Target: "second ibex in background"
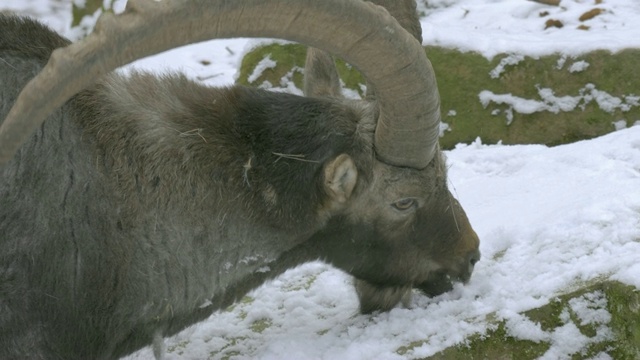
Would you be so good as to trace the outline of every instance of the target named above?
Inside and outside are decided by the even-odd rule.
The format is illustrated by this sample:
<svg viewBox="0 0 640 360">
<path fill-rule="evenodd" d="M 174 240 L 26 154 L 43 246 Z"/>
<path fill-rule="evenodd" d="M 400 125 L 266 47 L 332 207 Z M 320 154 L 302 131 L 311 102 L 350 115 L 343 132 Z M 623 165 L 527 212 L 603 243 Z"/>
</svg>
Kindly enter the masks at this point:
<svg viewBox="0 0 640 360">
<path fill-rule="evenodd" d="M 33 20 L 0 16 L 0 212 L 0 358 L 117 358 L 174 333 L 225 307 L 266 280 L 304 262 L 321 259 L 355 276 L 362 312 L 391 309 L 415 287 L 432 296 L 449 290 L 453 281 L 467 282 L 479 257 L 478 239 L 461 207 L 448 190 L 445 163 L 437 143 L 440 109 L 435 77 L 419 41 L 420 31 L 413 0 L 383 3 L 397 20 L 381 7 L 357 0 L 331 0 L 131 1 L 125 14 L 102 16 L 93 35 L 74 45 Z M 318 48 L 309 52 L 306 74 L 306 98 L 244 87 L 208 88 L 178 75 L 158 76 L 142 73 L 125 76 L 109 71 L 132 60 L 176 46 L 209 39 L 241 36 L 274 37 L 297 41 Z M 367 102 L 341 99 L 338 80 L 329 52 L 357 67 L 368 81 Z"/>
</svg>

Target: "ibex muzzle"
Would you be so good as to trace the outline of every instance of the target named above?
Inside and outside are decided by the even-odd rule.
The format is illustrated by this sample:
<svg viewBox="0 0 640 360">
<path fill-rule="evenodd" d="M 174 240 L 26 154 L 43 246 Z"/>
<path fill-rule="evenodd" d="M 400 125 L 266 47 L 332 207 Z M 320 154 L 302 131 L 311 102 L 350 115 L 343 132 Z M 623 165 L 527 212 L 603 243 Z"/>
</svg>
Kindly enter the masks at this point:
<svg viewBox="0 0 640 360">
<path fill-rule="evenodd" d="M 0 358 L 116 358 L 171 335 L 225 307 L 254 288 L 291 267 L 320 258 L 355 276 L 363 312 L 389 309 L 407 297 L 413 287 L 433 296 L 448 290 L 455 281 L 467 282 L 479 257 L 478 239 L 461 207 L 447 189 L 446 164 L 438 147 L 439 99 L 433 71 L 418 40 L 420 30 L 413 1 L 381 2 L 398 21 L 381 7 L 357 0 L 206 0 L 172 1 L 131 0 L 124 15 L 103 15 L 91 36 L 74 45 L 33 20 L 0 15 L 0 322 Z M 177 46 L 208 39 L 237 36 L 277 37 L 301 42 L 321 50 L 309 52 L 306 98 L 244 87 L 208 88 L 177 74 L 160 76 L 137 72 L 126 77 L 110 71 L 132 60 Z M 341 99 L 331 53 L 358 67 L 368 81 L 367 101 Z"/>
</svg>

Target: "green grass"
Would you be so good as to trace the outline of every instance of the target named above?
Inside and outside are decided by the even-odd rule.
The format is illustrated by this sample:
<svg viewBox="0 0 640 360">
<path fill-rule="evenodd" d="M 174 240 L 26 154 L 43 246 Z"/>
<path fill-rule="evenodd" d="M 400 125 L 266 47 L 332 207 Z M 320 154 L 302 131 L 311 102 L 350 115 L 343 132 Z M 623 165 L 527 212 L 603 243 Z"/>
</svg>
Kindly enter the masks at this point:
<svg viewBox="0 0 640 360">
<path fill-rule="evenodd" d="M 640 95 L 640 72 L 636 64 L 640 56 L 640 50 L 627 50 L 614 54 L 604 51 L 598 51 L 575 58 L 567 58 L 564 66 L 558 70 L 559 55 L 546 56 L 537 59 L 526 57 L 516 65 L 508 65 L 499 78 L 492 78 L 489 74 L 507 55 L 497 56 L 490 61 L 478 54 L 436 47 L 427 47 L 426 51 L 436 72 L 441 96 L 443 119 L 452 128 L 441 139 L 441 147 L 448 149 L 461 142 L 468 143 L 480 136 L 484 143 L 526 144 L 531 143 L 556 145 L 599 136 L 614 131 L 613 121 L 624 120 L 629 125 L 640 119 L 640 106 L 633 106 L 626 113 L 618 109 L 610 113 L 601 109 L 593 102 L 572 111 L 555 113 L 547 111 L 526 114 L 514 113 L 513 121 L 508 125 L 504 111 L 510 106 L 491 103 L 485 109 L 480 102 L 478 96 L 481 91 L 488 90 L 496 94 L 507 94 L 540 101 L 538 88 L 551 88 L 556 96 L 577 96 L 587 84 L 594 84 L 596 89 L 622 99 L 626 95 Z M 256 86 L 268 81 L 276 86 L 280 85 L 280 79 L 295 67 L 303 68 L 306 50 L 304 46 L 292 44 L 273 44 L 255 49 L 244 57 L 238 83 Z M 360 92 L 364 80 L 356 70 L 338 60 L 338 70 L 346 87 Z M 266 70 L 252 85 L 246 80 L 257 64 L 267 55 L 278 64 L 275 68 Z M 584 60 L 590 65 L 585 71 L 572 73 L 568 69 L 574 62 Z M 298 88 L 302 88 L 302 74 L 298 70 L 292 79 Z M 448 115 L 453 109 L 455 116 Z"/>
</svg>

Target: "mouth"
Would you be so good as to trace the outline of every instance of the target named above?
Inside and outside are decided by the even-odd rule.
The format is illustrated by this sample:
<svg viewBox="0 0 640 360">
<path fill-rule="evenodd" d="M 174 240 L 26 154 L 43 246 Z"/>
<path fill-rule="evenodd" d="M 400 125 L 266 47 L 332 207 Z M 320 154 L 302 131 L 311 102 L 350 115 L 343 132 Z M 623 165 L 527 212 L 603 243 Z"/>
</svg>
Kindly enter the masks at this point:
<svg viewBox="0 0 640 360">
<path fill-rule="evenodd" d="M 466 283 L 470 279 L 466 279 L 456 276 L 452 276 L 444 271 L 439 271 L 434 273 L 430 276 L 428 280 L 415 287 L 431 298 L 445 293 L 453 289 L 453 284 L 457 282 Z"/>
</svg>

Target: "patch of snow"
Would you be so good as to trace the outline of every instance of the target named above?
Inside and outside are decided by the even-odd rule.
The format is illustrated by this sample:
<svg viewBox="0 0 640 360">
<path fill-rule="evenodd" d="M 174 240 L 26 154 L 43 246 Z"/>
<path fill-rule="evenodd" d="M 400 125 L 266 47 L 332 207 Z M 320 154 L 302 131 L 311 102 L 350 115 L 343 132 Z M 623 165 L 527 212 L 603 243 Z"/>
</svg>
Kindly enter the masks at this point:
<svg viewBox="0 0 640 360">
<path fill-rule="evenodd" d="M 580 326 L 591 325 L 596 327 L 596 332 L 595 336 L 590 337 L 583 334 L 574 323 L 570 321 L 571 317 L 567 308 L 563 309 L 560 318 L 565 324 L 557 328 L 549 335 L 551 346 L 547 351 L 540 359 L 560 359 L 571 358 L 572 355 L 585 352 L 589 344 L 599 342 L 608 341 L 613 339 L 613 333 L 607 325 L 611 321 L 611 316 L 606 309 L 607 301 L 603 293 L 599 292 L 594 292 L 569 300 L 569 306 L 580 322 Z"/>
<path fill-rule="evenodd" d="M 255 271 L 259 273 L 264 273 L 272 271 L 270 270 L 272 269 L 268 266 L 264 266 L 259 268 Z"/>
<path fill-rule="evenodd" d="M 367 88 L 366 84 L 364 84 L 360 83 L 359 85 L 360 91 L 361 93 L 366 94 L 367 90 Z"/>
<path fill-rule="evenodd" d="M 627 127 L 627 123 L 626 120 L 619 120 L 612 123 L 616 131 L 618 131 L 626 128 Z"/>
<path fill-rule="evenodd" d="M 591 342 L 589 338 L 580 332 L 577 326 L 570 322 L 568 322 L 560 327 L 555 329 L 551 335 L 551 346 L 542 356 L 537 359 L 542 360 L 570 359 L 572 355 L 577 353 L 586 348 Z"/>
<path fill-rule="evenodd" d="M 581 98 L 577 97 L 567 96 L 557 97 L 552 89 L 548 88 L 544 88 L 538 87 L 538 93 L 540 97 L 548 107 L 548 111 L 555 113 L 562 111 L 567 112 L 574 110 L 581 100 Z"/>
<path fill-rule="evenodd" d="M 488 90 L 484 90 L 480 92 L 479 97 L 481 104 L 486 108 L 490 103 L 503 104 L 507 104 L 518 113 L 529 114 L 536 112 L 548 110 L 550 107 L 539 101 L 526 99 L 510 94 L 496 94 Z"/>
<path fill-rule="evenodd" d="M 574 73 L 585 71 L 589 66 L 589 62 L 588 64 L 586 61 L 576 61 L 578 62 L 574 62 L 569 68 L 569 72 Z"/>
<path fill-rule="evenodd" d="M 578 96 L 570 96 L 568 95 L 559 97 L 555 95 L 553 89 L 538 87 L 538 94 L 541 100 L 527 99 L 511 94 L 496 94 L 488 90 L 481 91 L 478 96 L 481 104 L 486 108 L 492 103 L 499 104 L 504 104 L 509 106 L 505 112 L 507 119 L 507 124 L 510 124 L 513 119 L 512 111 L 523 114 L 529 114 L 546 111 L 554 113 L 574 111 L 578 107 L 584 110 L 587 104 L 595 101 L 601 110 L 612 114 L 615 110 L 628 111 L 633 107 L 638 106 L 637 97 L 629 95 L 624 97 L 625 101 L 618 97 L 613 96 L 605 91 L 596 89 L 594 84 L 588 84 L 579 90 Z M 491 115 L 496 115 L 500 113 L 493 109 Z"/>
<path fill-rule="evenodd" d="M 253 83 L 260 77 L 265 70 L 275 68 L 277 65 L 277 63 L 271 59 L 271 54 L 268 54 L 257 64 L 252 73 L 248 78 L 248 82 L 252 84 Z"/>
<path fill-rule="evenodd" d="M 543 331 L 539 323 L 535 323 L 524 316 L 516 313 L 506 321 L 506 327 L 508 334 L 518 339 L 533 341 L 537 343 L 549 340 L 549 334 L 545 331 Z"/>
<path fill-rule="evenodd" d="M 499 78 L 501 74 L 505 71 L 505 67 L 509 65 L 513 66 L 524 60 L 526 58 L 522 55 L 518 54 L 512 54 L 503 58 L 496 67 L 489 72 L 490 77 L 494 79 Z"/>
<path fill-rule="evenodd" d="M 200 309 L 205 308 L 213 304 L 212 303 L 210 300 L 205 300 L 205 302 L 199 306 Z"/>
<path fill-rule="evenodd" d="M 352 99 L 357 100 L 362 99 L 362 98 L 359 92 L 357 91 L 343 86 L 341 89 L 341 92 L 344 97 L 348 99 Z"/>
<path fill-rule="evenodd" d="M 567 58 L 567 56 L 566 54 L 562 54 L 557 61 L 556 65 L 556 69 L 561 70 L 564 66 L 566 62 Z"/>
<path fill-rule="evenodd" d="M 580 326 L 595 324 L 608 324 L 611 319 L 611 314 L 606 309 L 607 303 L 607 299 L 602 291 L 597 291 L 595 292 L 586 294 L 580 297 L 569 300 L 569 305 L 580 321 Z"/>
<path fill-rule="evenodd" d="M 441 46 L 479 53 L 490 59 L 499 54 L 512 53 L 534 57 L 556 54 L 576 56 L 595 50 L 606 50 L 617 52 L 626 48 L 640 48 L 640 23 L 636 20 L 640 10 L 640 2 L 633 0 L 604 1 L 596 6 L 593 1 L 573 0 L 563 0 L 561 6 L 549 6 L 529 1 L 497 0 L 458 0 L 456 1 L 428 1 L 425 10 L 426 16 L 421 19 L 423 39 L 423 44 Z M 600 14 L 589 20 L 581 21 L 580 16 L 596 7 L 603 9 Z M 551 19 L 562 22 L 563 28 L 552 27 L 545 29 L 545 22 Z"/>
<path fill-rule="evenodd" d="M 257 87 L 261 89 L 270 90 L 271 90 L 275 87 L 269 81 L 265 80 L 264 82 L 257 86 Z"/>
<path fill-rule="evenodd" d="M 625 101 L 626 103 L 631 106 L 640 106 L 640 96 L 630 95 L 626 95 L 625 97 L 624 95 Z"/>
<path fill-rule="evenodd" d="M 441 121 L 439 125 L 439 137 L 443 137 L 444 136 L 446 131 L 451 131 L 450 125 L 448 123 L 444 122 Z"/>
<path fill-rule="evenodd" d="M 508 108 L 504 110 L 504 112 L 506 119 L 506 124 L 509 125 L 513 122 L 514 117 L 513 112 L 513 106 L 509 106 Z"/>
<path fill-rule="evenodd" d="M 614 360 L 611 356 L 604 352 L 601 352 L 597 354 L 589 359 L 590 360 Z"/>
<path fill-rule="evenodd" d="M 599 107 L 606 112 L 613 113 L 617 108 L 624 107 L 623 111 L 628 111 L 628 104 L 623 104 L 621 99 L 613 96 L 604 91 L 597 90 L 594 84 L 587 84 L 580 92 L 583 97 L 584 101 L 583 107 L 587 104 L 593 100 L 595 100 Z"/>
<path fill-rule="evenodd" d="M 294 67 L 280 79 L 280 85 L 282 89 L 286 92 L 302 96 L 304 92 L 296 86 L 293 80 L 294 73 L 304 73 L 304 69 L 300 67 Z"/>
</svg>

